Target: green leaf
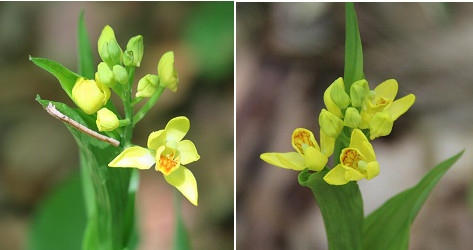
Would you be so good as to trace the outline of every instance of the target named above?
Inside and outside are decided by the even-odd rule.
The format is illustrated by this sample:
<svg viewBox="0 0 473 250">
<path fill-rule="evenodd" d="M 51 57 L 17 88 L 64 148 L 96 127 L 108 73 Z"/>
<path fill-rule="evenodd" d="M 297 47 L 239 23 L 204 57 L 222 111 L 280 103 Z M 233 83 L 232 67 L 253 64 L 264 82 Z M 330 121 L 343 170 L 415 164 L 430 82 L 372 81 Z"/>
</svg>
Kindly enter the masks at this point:
<svg viewBox="0 0 473 250">
<path fill-rule="evenodd" d="M 79 54 L 78 58 L 79 62 L 79 74 L 89 79 L 94 79 L 95 70 L 93 56 L 92 52 L 89 38 L 87 32 L 86 26 L 84 20 L 84 13 L 83 9 L 80 13 L 78 23 L 78 48 Z"/>
<path fill-rule="evenodd" d="M 348 94 L 350 90 L 351 84 L 358 80 L 364 79 L 363 66 L 363 57 L 362 46 L 354 4 L 355 3 L 346 3 L 346 26 L 345 49 L 345 58 L 344 75 L 344 79 L 345 87 Z"/>
<path fill-rule="evenodd" d="M 75 174 L 67 181 L 60 185 L 43 199 L 34 214 L 30 235 L 31 235 L 28 250 L 58 250 L 62 249 L 77 250 L 81 250 L 83 232 L 86 226 L 86 217 L 83 200 L 77 197 L 82 197 L 81 183 L 79 175 Z"/>
<path fill-rule="evenodd" d="M 89 246 L 95 245 L 96 249 L 113 250 L 128 247 L 130 250 L 135 248 L 129 246 L 136 245 L 136 234 L 136 230 L 130 230 L 130 225 L 135 222 L 134 213 L 134 204 L 136 192 L 137 180 L 131 181 L 131 177 L 134 169 L 129 169 L 109 168 L 108 163 L 120 153 L 124 149 L 121 147 L 114 147 L 95 138 L 89 136 L 70 126 L 65 124 L 75 139 L 79 147 L 81 159 L 81 168 L 85 170 L 82 174 L 87 175 L 82 178 L 89 178 L 90 182 L 83 182 L 84 185 L 91 185 L 92 189 L 86 187 L 85 192 L 93 192 L 93 195 L 88 195 L 87 199 L 94 198 L 93 202 L 87 200 L 86 204 L 89 213 L 87 229 L 84 239 L 84 250 Z M 71 108 L 64 104 L 59 102 L 52 102 L 56 107 L 57 110 L 84 125 L 88 124 L 88 128 L 97 128 L 90 124 L 86 120 L 91 117 L 86 115 L 80 110 Z M 50 101 L 41 99 L 38 95 L 37 100 L 44 107 L 48 105 Z"/>
<path fill-rule="evenodd" d="M 436 184 L 451 166 L 460 158 L 464 151 L 463 151 L 439 164 L 428 172 L 420 182 L 415 186 L 402 192 L 388 200 L 379 208 L 370 214 L 365 220 L 363 233 L 364 237 L 363 245 L 365 250 L 375 250 L 380 249 L 391 250 L 408 249 L 410 231 L 410 227 L 423 204 Z"/>
<path fill-rule="evenodd" d="M 30 60 L 38 66 L 44 69 L 54 75 L 60 82 L 61 86 L 72 100 L 72 90 L 78 78 L 83 77 L 79 75 L 66 68 L 60 64 L 56 62 L 47 59 L 41 58 L 35 58 L 30 56 Z"/>
<path fill-rule="evenodd" d="M 330 185 L 323 180 L 329 169 L 325 169 L 319 172 L 311 173 L 307 170 L 302 171 L 299 175 L 299 181 L 300 185 L 307 187 L 311 189 L 316 199 L 322 214 L 325 226 L 329 247 L 330 250 L 344 250 L 348 249 L 353 250 L 361 249 L 362 244 L 363 214 L 363 203 L 360 191 L 356 182 L 351 182 L 345 185 L 339 186 Z"/>
<path fill-rule="evenodd" d="M 190 250 L 191 248 L 190 243 L 189 236 L 182 217 L 181 210 L 181 195 L 176 189 L 174 192 L 174 209 L 176 222 L 174 240 L 174 250 Z"/>
</svg>

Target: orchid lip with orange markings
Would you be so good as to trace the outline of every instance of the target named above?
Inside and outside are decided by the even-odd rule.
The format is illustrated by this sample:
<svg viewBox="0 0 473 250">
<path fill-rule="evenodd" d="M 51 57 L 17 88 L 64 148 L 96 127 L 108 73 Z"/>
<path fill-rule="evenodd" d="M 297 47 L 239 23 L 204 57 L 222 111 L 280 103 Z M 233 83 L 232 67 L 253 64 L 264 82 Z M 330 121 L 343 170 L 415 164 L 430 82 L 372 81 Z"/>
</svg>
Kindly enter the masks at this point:
<svg viewBox="0 0 473 250">
<path fill-rule="evenodd" d="M 171 119 L 163 130 L 156 131 L 151 133 L 148 138 L 148 148 L 138 147 L 138 146 L 127 148 L 111 162 L 109 163 L 109 167 L 128 167 L 142 169 L 149 169 L 154 165 L 156 171 L 162 172 L 167 182 L 175 187 L 191 202 L 196 206 L 198 198 L 197 184 L 194 176 L 191 171 L 184 166 L 200 159 L 194 144 L 189 140 L 183 140 L 190 127 L 190 122 L 186 117 L 182 116 Z"/>
</svg>

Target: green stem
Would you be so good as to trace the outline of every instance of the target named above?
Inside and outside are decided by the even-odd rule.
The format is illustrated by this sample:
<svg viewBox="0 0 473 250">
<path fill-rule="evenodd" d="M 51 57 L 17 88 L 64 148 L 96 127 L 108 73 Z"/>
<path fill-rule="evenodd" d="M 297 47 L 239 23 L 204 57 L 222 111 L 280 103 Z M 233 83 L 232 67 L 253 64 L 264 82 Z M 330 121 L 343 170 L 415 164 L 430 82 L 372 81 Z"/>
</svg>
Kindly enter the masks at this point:
<svg viewBox="0 0 473 250">
<path fill-rule="evenodd" d="M 138 97 L 134 98 L 131 104 L 134 106 L 135 105 L 141 101 L 142 101 L 143 97 Z"/>
<path fill-rule="evenodd" d="M 154 105 L 156 103 L 163 92 L 165 88 L 161 86 L 157 88 L 157 90 L 149 99 L 145 104 L 136 114 L 131 121 L 134 124 L 132 125 L 136 125 L 146 114 Z"/>
<path fill-rule="evenodd" d="M 132 134 L 134 125 L 133 122 L 133 106 L 131 105 L 132 101 L 131 94 L 132 87 L 135 71 L 135 67 L 127 67 L 128 75 L 128 83 L 126 86 L 123 101 L 125 115 L 125 119 L 129 121 L 130 123 L 128 126 L 124 127 L 123 138 L 124 146 L 127 147 L 131 142 Z"/>
</svg>

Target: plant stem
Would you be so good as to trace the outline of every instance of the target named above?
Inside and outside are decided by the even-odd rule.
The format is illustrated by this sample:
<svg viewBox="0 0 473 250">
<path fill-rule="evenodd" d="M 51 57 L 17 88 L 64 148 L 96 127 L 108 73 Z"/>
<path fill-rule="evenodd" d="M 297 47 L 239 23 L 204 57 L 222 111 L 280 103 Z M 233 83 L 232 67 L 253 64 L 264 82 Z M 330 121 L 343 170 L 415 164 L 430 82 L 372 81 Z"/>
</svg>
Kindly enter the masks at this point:
<svg viewBox="0 0 473 250">
<path fill-rule="evenodd" d="M 133 120 L 133 106 L 131 105 L 132 101 L 131 94 L 132 90 L 132 86 L 134 78 L 135 71 L 135 67 L 127 67 L 128 75 L 128 84 L 126 85 L 123 101 L 125 115 L 125 119 L 129 121 L 130 123 L 128 126 L 124 127 L 123 138 L 122 138 L 124 142 L 124 147 L 126 147 L 131 144 L 132 133 L 134 125 Z"/>
<path fill-rule="evenodd" d="M 163 92 L 165 88 L 161 86 L 157 88 L 157 90 L 149 99 L 145 104 L 136 114 L 131 121 L 131 122 L 133 125 L 133 126 L 139 122 L 153 106 L 156 103 Z"/>
</svg>

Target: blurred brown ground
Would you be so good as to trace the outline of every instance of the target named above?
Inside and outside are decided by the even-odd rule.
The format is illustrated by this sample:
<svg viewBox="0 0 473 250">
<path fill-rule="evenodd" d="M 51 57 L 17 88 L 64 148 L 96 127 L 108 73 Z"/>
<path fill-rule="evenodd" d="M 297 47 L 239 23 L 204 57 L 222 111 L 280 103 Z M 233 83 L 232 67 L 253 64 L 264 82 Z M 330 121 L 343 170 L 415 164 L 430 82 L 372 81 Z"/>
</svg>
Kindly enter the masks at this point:
<svg viewBox="0 0 473 250">
<path fill-rule="evenodd" d="M 460 160 L 444 177 L 433 191 L 412 227 L 410 249 L 422 250 L 461 249 L 473 249 L 473 230 L 472 207 L 467 201 L 472 198 L 473 163 L 473 113 L 472 109 L 473 89 L 473 3 L 356 3 L 356 7 L 363 45 L 365 75 L 372 88 L 386 79 L 395 78 L 400 84 L 399 97 L 413 92 L 417 98 L 413 107 L 396 122 L 390 136 L 375 140 L 374 145 L 381 168 L 381 174 L 371 181 L 359 181 L 365 204 L 365 214 L 370 213 L 390 197 L 418 182 L 426 172 L 436 164 L 465 148 L 466 152 Z M 297 173 L 271 166 L 258 159 L 262 152 L 292 152 L 290 137 L 294 128 L 303 127 L 318 131 L 318 113 L 323 106 L 322 95 L 327 86 L 344 73 L 344 3 L 237 3 L 237 83 L 236 87 L 237 131 L 237 249 L 302 249 L 327 249 L 323 221 L 310 190 L 297 184 Z"/>
<path fill-rule="evenodd" d="M 225 3 L 224 9 L 231 8 L 230 13 L 221 11 L 222 3 L 175 3 L 113 2 L 25 3 L 2 2 L 0 8 L 0 95 L 0 249 L 9 250 L 24 249 L 28 241 L 28 230 L 36 207 L 47 194 L 60 182 L 78 170 L 78 151 L 74 141 L 63 124 L 47 115 L 34 100 L 37 92 L 42 98 L 64 102 L 73 106 L 54 77 L 28 60 L 28 55 L 47 58 L 58 62 L 75 71 L 77 67 L 77 21 L 80 10 L 85 9 L 85 19 L 97 65 L 96 41 L 103 27 L 108 24 L 114 28 L 118 40 L 123 48 L 130 37 L 139 34 L 144 36 L 145 52 L 141 68 L 136 71 L 136 81 L 147 73 L 156 73 L 157 62 L 165 51 L 174 50 L 180 79 L 178 93 L 165 92 L 160 101 L 137 126 L 134 131 L 134 144 L 145 145 L 148 133 L 163 128 L 170 118 L 184 114 L 191 119 L 191 128 L 188 136 L 197 146 L 202 159 L 188 166 L 197 178 L 199 189 L 199 206 L 195 207 L 185 201 L 183 207 L 184 218 L 191 237 L 191 243 L 195 249 L 233 249 L 234 168 L 233 163 L 233 85 L 233 3 Z M 172 195 L 173 191 L 160 174 L 150 170 L 141 172 L 141 180 L 137 203 L 142 231 L 140 249 L 170 249 L 174 225 Z"/>
</svg>

